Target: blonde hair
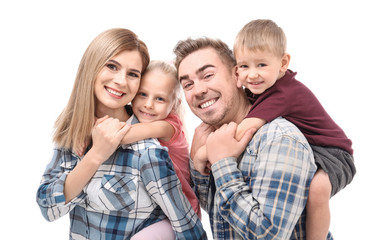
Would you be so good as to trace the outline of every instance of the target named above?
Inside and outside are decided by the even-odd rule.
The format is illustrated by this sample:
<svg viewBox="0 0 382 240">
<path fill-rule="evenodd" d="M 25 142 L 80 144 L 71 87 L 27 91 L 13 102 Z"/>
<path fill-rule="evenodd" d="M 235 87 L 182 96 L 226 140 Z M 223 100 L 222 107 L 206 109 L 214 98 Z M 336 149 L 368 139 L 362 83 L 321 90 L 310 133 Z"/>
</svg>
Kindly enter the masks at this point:
<svg viewBox="0 0 382 240">
<path fill-rule="evenodd" d="M 180 83 L 177 78 L 177 71 L 174 65 L 164 61 L 156 60 L 152 60 L 154 61 L 151 61 L 146 70 L 146 73 L 156 70 L 158 70 L 167 75 L 172 79 L 175 85 L 174 92 L 174 97 L 175 95 L 174 102 L 174 108 L 173 106 L 174 113 L 180 116 L 182 115 L 181 103 L 182 97 L 182 89 Z"/>
<path fill-rule="evenodd" d="M 185 133 L 187 138 L 187 133 L 185 125 L 184 116 L 185 118 L 185 108 L 182 99 L 182 95 L 183 93 L 181 85 L 179 81 L 178 80 L 177 71 L 174 65 L 174 64 L 167 62 L 158 60 L 155 60 L 151 61 L 146 70 L 146 74 L 147 73 L 151 71 L 158 70 L 167 75 L 174 81 L 174 102 L 173 113 L 175 113 L 181 119 L 183 126 L 183 130 Z"/>
<path fill-rule="evenodd" d="M 80 62 L 72 91 L 69 101 L 64 109 L 57 119 L 54 126 L 55 130 L 53 136 L 53 142 L 59 147 L 70 149 L 83 143 L 87 137 L 91 136 L 91 133 L 95 118 L 95 107 L 94 84 L 97 76 L 100 71 L 109 60 L 124 50 L 131 51 L 136 50 L 140 53 L 142 61 L 142 74 L 151 60 L 145 43 L 138 39 L 137 35 L 128 29 L 118 28 L 114 28 L 105 31 L 100 34 L 90 43 L 83 56 Z"/>
<path fill-rule="evenodd" d="M 239 32 L 236 37 L 234 44 L 234 54 L 236 55 L 237 51 L 242 51 L 240 50 L 247 49 L 253 51 L 258 51 L 256 50 L 265 51 L 269 51 L 276 55 L 281 57 L 285 54 L 286 50 L 286 46 L 287 42 L 286 37 L 282 29 L 275 23 L 271 20 L 263 19 L 257 19 L 259 20 L 254 20 L 246 24 Z"/>
</svg>

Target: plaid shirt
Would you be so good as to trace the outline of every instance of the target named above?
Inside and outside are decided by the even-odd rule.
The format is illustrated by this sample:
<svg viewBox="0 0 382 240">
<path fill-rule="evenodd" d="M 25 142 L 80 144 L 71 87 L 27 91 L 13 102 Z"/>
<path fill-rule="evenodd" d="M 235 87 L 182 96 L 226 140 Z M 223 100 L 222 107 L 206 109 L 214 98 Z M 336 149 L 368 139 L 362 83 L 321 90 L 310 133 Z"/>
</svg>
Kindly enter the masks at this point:
<svg viewBox="0 0 382 240">
<path fill-rule="evenodd" d="M 265 125 L 256 133 L 243 154 L 239 159 L 233 158 L 225 158 L 212 165 L 212 176 L 203 176 L 193 169 L 192 174 L 196 189 L 201 205 L 209 214 L 214 239 L 305 239 L 305 206 L 307 199 L 310 182 L 316 170 L 312 151 L 306 140 L 299 130 L 289 122 L 282 118 L 278 118 L 270 123 Z M 327 239 L 332 239 L 330 233 Z"/>
<path fill-rule="evenodd" d="M 101 165 L 91 180 L 79 195 L 66 204 L 63 192 L 65 180 L 68 174 L 76 165 L 80 161 L 79 157 L 67 150 L 54 148 L 53 157 L 46 169 L 37 193 L 37 201 L 43 215 L 47 220 L 52 221 L 70 212 L 70 239 L 128 239 L 141 229 L 167 217 L 171 222 L 177 239 L 207 239 L 206 234 L 199 219 L 181 190 L 181 185 L 176 175 L 166 148 L 162 147 L 156 139 L 148 139 L 120 147 L 108 160 Z M 135 124 L 138 120 L 133 116 L 130 120 Z"/>
</svg>

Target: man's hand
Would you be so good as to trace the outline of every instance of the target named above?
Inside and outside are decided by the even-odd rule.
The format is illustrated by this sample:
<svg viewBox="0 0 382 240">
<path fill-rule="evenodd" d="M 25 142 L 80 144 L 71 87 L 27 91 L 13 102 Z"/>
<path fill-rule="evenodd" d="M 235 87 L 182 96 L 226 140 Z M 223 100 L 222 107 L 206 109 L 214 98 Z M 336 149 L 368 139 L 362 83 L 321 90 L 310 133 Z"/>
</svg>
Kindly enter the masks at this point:
<svg viewBox="0 0 382 240">
<path fill-rule="evenodd" d="M 235 137 L 237 127 L 237 123 L 232 122 L 228 124 L 225 124 L 218 129 L 214 132 L 209 134 L 206 144 L 207 150 L 207 157 L 211 164 L 213 164 L 222 159 L 228 157 L 238 157 L 244 150 L 248 143 L 251 139 L 256 129 L 252 128 L 246 131 L 243 137 L 238 141 Z"/>
<path fill-rule="evenodd" d="M 190 154 L 191 159 L 194 159 L 195 155 L 199 149 L 203 146 L 205 146 L 208 135 L 215 130 L 214 127 L 211 126 L 202 122 L 194 131 L 193 139 L 191 147 Z"/>
</svg>

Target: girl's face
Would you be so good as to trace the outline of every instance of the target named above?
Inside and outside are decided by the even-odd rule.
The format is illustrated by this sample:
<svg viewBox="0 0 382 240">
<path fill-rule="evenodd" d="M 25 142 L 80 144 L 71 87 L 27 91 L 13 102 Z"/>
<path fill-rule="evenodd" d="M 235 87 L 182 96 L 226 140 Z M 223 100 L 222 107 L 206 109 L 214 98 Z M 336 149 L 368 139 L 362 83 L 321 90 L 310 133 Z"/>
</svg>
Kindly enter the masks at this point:
<svg viewBox="0 0 382 240">
<path fill-rule="evenodd" d="M 134 113 L 140 122 L 152 122 L 158 120 L 162 120 L 166 118 L 169 114 L 173 108 L 176 100 L 175 95 L 175 90 L 176 82 L 169 75 L 164 73 L 160 70 L 155 69 L 145 73 L 142 79 L 140 87 L 138 93 L 134 99 L 132 103 L 132 108 Z"/>
<path fill-rule="evenodd" d="M 139 52 L 135 50 L 133 51 L 123 51 L 112 58 L 107 62 L 96 77 L 94 89 L 96 105 L 96 116 L 101 117 L 107 114 L 110 116 L 117 116 L 118 111 L 125 111 L 124 106 L 130 102 L 135 96 L 138 90 L 141 78 L 142 64 L 142 60 Z"/>
</svg>

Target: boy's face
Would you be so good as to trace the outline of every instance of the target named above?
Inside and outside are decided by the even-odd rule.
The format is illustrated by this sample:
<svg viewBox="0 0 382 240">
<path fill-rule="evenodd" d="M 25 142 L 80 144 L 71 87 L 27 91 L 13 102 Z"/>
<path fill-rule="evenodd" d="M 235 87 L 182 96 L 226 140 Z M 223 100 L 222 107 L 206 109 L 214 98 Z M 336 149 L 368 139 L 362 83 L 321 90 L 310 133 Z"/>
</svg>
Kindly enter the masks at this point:
<svg viewBox="0 0 382 240">
<path fill-rule="evenodd" d="M 261 94 L 267 89 L 274 85 L 274 83 L 284 75 L 289 63 L 290 56 L 286 54 L 282 57 L 277 56 L 269 51 L 252 51 L 245 48 L 236 52 L 236 60 L 237 62 L 236 73 L 238 77 L 238 86 L 243 85 L 247 88 L 254 94 Z"/>
</svg>

